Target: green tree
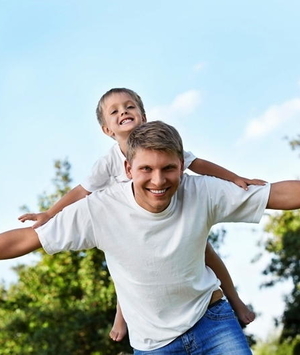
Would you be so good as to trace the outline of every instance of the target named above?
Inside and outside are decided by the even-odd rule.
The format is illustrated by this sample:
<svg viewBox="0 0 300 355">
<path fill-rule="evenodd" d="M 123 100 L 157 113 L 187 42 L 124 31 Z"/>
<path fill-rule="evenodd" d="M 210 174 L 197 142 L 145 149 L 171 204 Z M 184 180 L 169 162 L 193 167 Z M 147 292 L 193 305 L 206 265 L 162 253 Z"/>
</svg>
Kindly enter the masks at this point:
<svg viewBox="0 0 300 355">
<path fill-rule="evenodd" d="M 37 251 L 40 255 L 40 261 L 34 266 L 19 266 L 16 270 L 20 281 L 6 289 L 2 286 L 0 290 L 0 355 L 8 354 L 15 355 L 37 354 L 42 355 L 54 354 L 59 355 L 111 355 L 115 355 L 121 351 L 131 351 L 127 338 L 121 343 L 112 342 L 108 336 L 115 315 L 116 298 L 112 281 L 108 272 L 104 256 L 102 252 L 96 249 L 82 252 L 65 252 L 52 256 L 46 254 L 41 250 Z M 39 198 L 40 211 L 48 209 L 56 200 L 70 190 L 70 164 L 66 161 L 55 161 L 54 193 L 49 195 L 43 193 Z"/>
<path fill-rule="evenodd" d="M 281 323 L 283 327 L 280 338 L 280 342 L 291 341 L 297 337 L 300 333 L 300 210 L 293 211 L 284 211 L 271 216 L 265 230 L 273 235 L 268 238 L 264 246 L 267 251 L 271 254 L 271 260 L 269 264 L 262 273 L 272 278 L 262 286 L 270 287 L 281 281 L 288 280 L 292 280 L 293 286 L 291 293 L 285 296 L 285 309 L 281 318 L 277 320 L 277 324 Z M 300 136 L 297 138 L 289 141 L 292 149 L 300 149 Z"/>
<path fill-rule="evenodd" d="M 295 138 L 291 139 L 287 138 L 289 141 L 290 147 L 294 150 L 299 149 L 300 147 L 300 134 L 298 134 Z"/>
<path fill-rule="evenodd" d="M 264 284 L 264 286 L 272 286 L 276 283 L 286 280 L 292 280 L 293 286 L 291 294 L 285 297 L 285 309 L 282 318 L 277 321 L 283 324 L 283 328 L 281 336 L 282 340 L 296 337 L 300 332 L 300 211 L 285 211 L 277 214 L 270 217 L 266 230 L 272 234 L 272 237 L 267 240 L 265 246 L 266 250 L 273 255 L 269 264 L 263 272 L 266 275 L 271 276 L 271 280 Z"/>
<path fill-rule="evenodd" d="M 255 346 L 254 350 L 254 354 L 257 355 L 299 355 L 300 353 L 300 338 L 298 337 L 295 338 L 291 341 L 284 341 L 280 342 L 276 337 L 272 339 L 263 343 L 260 343 Z"/>
</svg>

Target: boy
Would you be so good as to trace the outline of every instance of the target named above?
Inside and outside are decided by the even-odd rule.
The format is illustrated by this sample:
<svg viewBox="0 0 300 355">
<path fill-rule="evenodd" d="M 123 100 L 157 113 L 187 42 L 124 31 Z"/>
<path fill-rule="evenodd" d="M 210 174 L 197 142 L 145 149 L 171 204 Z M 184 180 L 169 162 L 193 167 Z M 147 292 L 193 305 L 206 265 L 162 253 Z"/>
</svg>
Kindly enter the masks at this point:
<svg viewBox="0 0 300 355">
<path fill-rule="evenodd" d="M 102 190 L 115 183 L 123 182 L 128 180 L 124 168 L 125 155 L 127 150 L 126 145 L 129 134 L 133 129 L 146 121 L 146 115 L 143 103 L 140 97 L 134 91 L 124 88 L 116 88 L 110 90 L 100 98 L 96 111 L 98 120 L 104 133 L 116 140 L 117 144 L 114 145 L 107 156 L 98 160 L 94 166 L 92 174 L 86 180 L 83 184 L 79 185 L 72 190 L 53 206 L 48 211 L 36 214 L 25 214 L 18 218 L 23 222 L 26 220 L 34 220 L 38 221 L 32 226 L 35 228 L 43 224 L 68 205 L 88 195 L 92 192 L 98 190 Z M 227 297 L 230 301 L 240 320 L 245 324 L 247 324 L 254 320 L 255 316 L 240 299 L 233 286 L 231 279 L 225 266 L 210 246 L 207 258 L 207 265 L 211 267 L 220 279 L 222 283 L 222 287 Z M 233 182 L 246 190 L 248 184 L 263 184 L 264 182 L 260 180 L 250 180 L 239 176 L 221 167 L 207 161 L 197 158 L 190 153 L 185 153 L 184 160 L 184 169 L 188 168 L 198 174 L 215 176 Z M 122 317 L 121 309 L 117 306 L 117 312 L 113 327 L 109 337 L 116 341 L 120 341 L 126 333 L 126 325 Z"/>
<path fill-rule="evenodd" d="M 300 209 L 300 181 L 286 181 L 260 186 L 250 186 L 246 193 L 230 182 L 207 176 L 190 176 L 183 174 L 183 151 L 180 136 L 173 127 L 155 120 L 134 129 L 129 136 L 125 167 L 129 182 L 117 184 L 101 192 L 97 191 L 85 199 L 70 205 L 44 225 L 36 229 L 24 228 L 5 232 L 0 235 L 0 259 L 6 259 L 20 256 L 42 247 L 49 255 L 65 250 L 82 250 L 96 247 L 104 251 L 108 267 L 114 282 L 119 300 L 128 328 L 129 336 L 135 355 L 200 354 L 214 355 L 218 354 L 247 355 L 251 353 L 242 331 L 227 301 L 220 298 L 218 277 L 205 265 L 204 255 L 208 233 L 214 224 L 222 222 L 237 222 L 258 223 L 266 208 L 275 209 Z"/>
</svg>

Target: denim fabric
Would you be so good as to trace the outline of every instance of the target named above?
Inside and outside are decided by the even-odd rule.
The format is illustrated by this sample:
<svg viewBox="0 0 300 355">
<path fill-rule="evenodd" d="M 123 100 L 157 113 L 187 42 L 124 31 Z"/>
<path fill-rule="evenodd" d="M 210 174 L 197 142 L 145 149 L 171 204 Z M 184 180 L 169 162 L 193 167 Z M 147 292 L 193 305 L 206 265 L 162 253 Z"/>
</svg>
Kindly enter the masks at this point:
<svg viewBox="0 0 300 355">
<path fill-rule="evenodd" d="M 251 355 L 252 353 L 248 345 L 244 334 L 238 322 L 230 305 L 227 301 L 223 300 L 208 308 L 204 315 L 193 327 L 170 343 L 162 348 L 150 351 L 144 351 L 134 350 L 134 355 L 148 355 L 152 354 L 157 355 L 242 355 Z"/>
</svg>

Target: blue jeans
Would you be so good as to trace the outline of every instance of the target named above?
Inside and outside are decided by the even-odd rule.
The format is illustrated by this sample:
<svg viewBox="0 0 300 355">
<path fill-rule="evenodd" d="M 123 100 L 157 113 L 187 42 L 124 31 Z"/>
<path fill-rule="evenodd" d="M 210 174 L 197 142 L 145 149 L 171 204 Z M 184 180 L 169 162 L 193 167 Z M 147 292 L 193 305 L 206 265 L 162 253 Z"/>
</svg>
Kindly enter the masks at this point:
<svg viewBox="0 0 300 355">
<path fill-rule="evenodd" d="M 157 355 L 201 355 L 251 355 L 252 353 L 247 342 L 244 334 L 239 324 L 229 303 L 225 300 L 221 300 L 207 309 L 206 313 L 204 315 L 193 327 L 164 347 L 150 351 L 144 351 L 134 350 L 134 355 L 146 355 L 150 354 Z"/>
</svg>

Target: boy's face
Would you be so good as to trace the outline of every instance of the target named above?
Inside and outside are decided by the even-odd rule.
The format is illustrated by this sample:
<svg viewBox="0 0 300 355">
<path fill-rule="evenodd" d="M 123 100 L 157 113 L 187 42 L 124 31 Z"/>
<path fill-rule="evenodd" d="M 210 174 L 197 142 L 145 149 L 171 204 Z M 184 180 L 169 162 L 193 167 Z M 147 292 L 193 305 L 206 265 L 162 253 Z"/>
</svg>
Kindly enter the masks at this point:
<svg viewBox="0 0 300 355">
<path fill-rule="evenodd" d="M 155 213 L 161 212 L 167 208 L 170 202 L 172 197 L 178 188 L 183 171 L 183 163 L 178 156 L 174 153 L 145 149 L 140 148 L 137 151 L 131 163 L 125 161 L 125 167 L 128 178 L 132 179 L 135 199 L 140 206 L 150 212 Z"/>
<path fill-rule="evenodd" d="M 143 116 L 141 111 L 137 104 L 130 95 L 124 92 L 125 93 L 114 93 L 107 97 L 104 102 L 103 107 L 103 115 L 105 120 L 105 124 L 102 128 L 103 132 L 111 137 L 115 138 L 117 140 L 123 138 L 127 138 L 131 131 L 136 127 L 140 125 L 144 122 L 146 122 L 146 118 Z"/>
</svg>

